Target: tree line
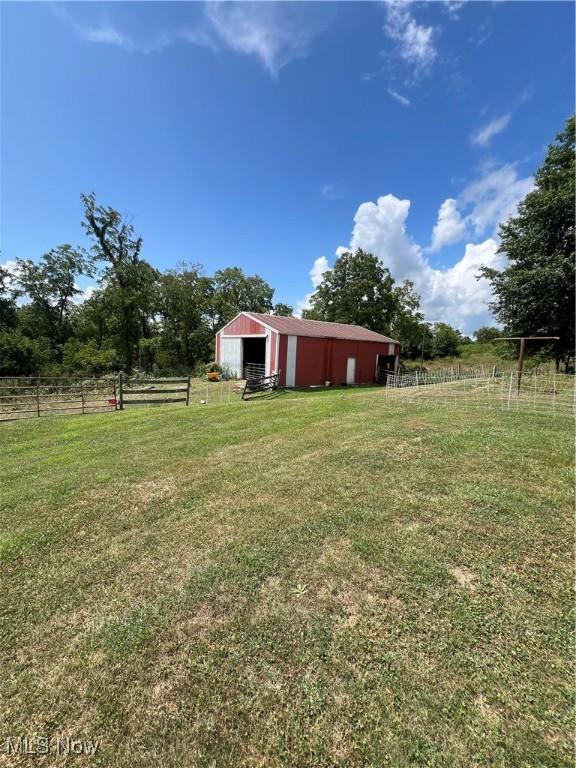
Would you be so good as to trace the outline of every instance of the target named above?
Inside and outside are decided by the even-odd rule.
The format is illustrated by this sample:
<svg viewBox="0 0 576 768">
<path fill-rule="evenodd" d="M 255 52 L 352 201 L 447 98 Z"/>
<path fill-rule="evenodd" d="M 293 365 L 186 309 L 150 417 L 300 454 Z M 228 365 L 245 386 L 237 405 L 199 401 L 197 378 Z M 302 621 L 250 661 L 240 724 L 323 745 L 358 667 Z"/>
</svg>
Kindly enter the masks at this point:
<svg viewBox="0 0 576 768">
<path fill-rule="evenodd" d="M 162 273 L 142 257 L 143 240 L 115 208 L 99 205 L 94 194 L 81 195 L 83 214 L 82 225 L 92 245 L 89 249 L 62 244 L 35 261 L 19 258 L 15 272 L 0 268 L 0 375 L 19 376 L 100 375 L 113 372 L 154 371 L 169 374 L 196 371 L 214 357 L 214 334 L 242 310 L 291 316 L 293 308 L 284 303 L 273 303 L 274 289 L 259 275 L 247 275 L 238 267 L 229 267 L 206 276 L 200 264 L 184 264 Z M 420 300 L 409 281 L 398 285 L 374 255 L 360 251 L 341 255 L 311 300 L 313 308 L 303 316 L 362 325 L 401 340 L 404 356 L 415 356 L 425 340 L 426 354 L 454 354 L 461 335 L 445 324 L 427 325 L 419 308 Z M 83 302 L 78 300 L 82 292 L 77 283 L 82 276 L 96 279 L 98 286 Z"/>
<path fill-rule="evenodd" d="M 116 209 L 98 203 L 94 194 L 81 195 L 83 214 L 82 225 L 90 243 L 89 249 L 62 244 L 35 261 L 19 258 L 15 272 L 0 267 L 0 376 L 100 375 L 113 372 L 138 370 L 171 374 L 197 371 L 214 357 L 214 334 L 242 310 L 291 316 L 293 308 L 273 301 L 274 289 L 259 275 L 247 275 L 238 267 L 228 267 L 207 276 L 200 264 L 183 264 L 161 273 L 142 257 L 143 242 L 132 226 Z M 574 354 L 574 289 L 575 123 L 573 115 L 550 148 L 535 178 L 535 188 L 519 206 L 518 214 L 500 227 L 500 251 L 508 256 L 507 268 L 501 271 L 485 268 L 480 273 L 492 283 L 494 298 L 491 309 L 504 330 L 488 327 L 476 330 L 476 340 L 488 342 L 500 334 L 560 336 L 559 341 L 546 346 L 545 351 L 568 371 Z M 472 341 L 446 323 L 427 323 L 420 308 L 420 298 L 409 280 L 398 284 L 378 257 L 361 250 L 341 254 L 311 297 L 310 308 L 302 314 L 306 318 L 361 325 L 401 341 L 403 358 L 457 356 L 462 344 Z M 95 278 L 98 288 L 80 303 L 79 278 Z"/>
</svg>

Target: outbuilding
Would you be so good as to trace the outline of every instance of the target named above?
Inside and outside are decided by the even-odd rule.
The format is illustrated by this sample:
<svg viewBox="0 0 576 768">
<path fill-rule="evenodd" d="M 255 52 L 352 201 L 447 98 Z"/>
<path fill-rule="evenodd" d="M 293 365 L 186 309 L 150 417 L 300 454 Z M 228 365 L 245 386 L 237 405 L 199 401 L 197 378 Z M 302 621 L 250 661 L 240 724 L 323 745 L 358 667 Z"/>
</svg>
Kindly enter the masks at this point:
<svg viewBox="0 0 576 768">
<path fill-rule="evenodd" d="M 395 340 L 360 326 L 248 312 L 242 312 L 216 333 L 216 361 L 239 378 L 279 375 L 279 385 L 289 387 L 349 384 L 368 384 L 385 380 L 386 373 L 397 369 L 401 344 Z"/>
</svg>

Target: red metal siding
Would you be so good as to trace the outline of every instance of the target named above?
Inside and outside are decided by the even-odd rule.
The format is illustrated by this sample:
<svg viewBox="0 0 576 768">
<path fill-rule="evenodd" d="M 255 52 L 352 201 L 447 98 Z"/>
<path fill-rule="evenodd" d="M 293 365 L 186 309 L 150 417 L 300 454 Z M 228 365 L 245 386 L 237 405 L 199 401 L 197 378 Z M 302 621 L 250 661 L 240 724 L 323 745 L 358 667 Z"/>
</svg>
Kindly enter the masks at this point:
<svg viewBox="0 0 576 768">
<path fill-rule="evenodd" d="M 279 386 L 285 386 L 286 382 L 286 370 L 287 348 L 287 336 L 282 334 L 279 340 L 279 357 L 278 362 L 279 374 Z"/>
<path fill-rule="evenodd" d="M 334 385 L 346 384 L 347 358 L 356 358 L 356 369 L 355 384 L 368 384 L 373 383 L 375 379 L 377 355 L 389 355 L 389 344 L 385 342 L 352 341 L 337 339 L 317 339 L 306 337 L 298 337 L 296 369 L 296 386 L 324 385 L 325 381 L 329 381 Z M 285 384 L 285 376 L 281 382 Z M 396 345 L 396 354 L 399 346 Z"/>
<path fill-rule="evenodd" d="M 234 336 L 261 335 L 266 333 L 266 328 L 254 320 L 243 315 L 240 315 L 225 328 L 221 332 L 222 334 L 227 336 L 232 335 Z"/>
<path fill-rule="evenodd" d="M 310 337 L 301 337 L 297 338 L 296 363 L 296 369 L 295 382 L 296 386 L 306 386 L 324 384 L 325 357 L 328 351 L 328 340 Z"/>
</svg>

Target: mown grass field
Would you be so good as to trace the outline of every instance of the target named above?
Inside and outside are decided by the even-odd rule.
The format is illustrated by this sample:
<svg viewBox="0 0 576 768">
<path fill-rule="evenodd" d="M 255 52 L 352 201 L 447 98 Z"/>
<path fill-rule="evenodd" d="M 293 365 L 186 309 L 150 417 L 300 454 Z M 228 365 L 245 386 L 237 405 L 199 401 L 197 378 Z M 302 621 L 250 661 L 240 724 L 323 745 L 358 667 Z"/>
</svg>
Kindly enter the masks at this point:
<svg viewBox="0 0 576 768">
<path fill-rule="evenodd" d="M 220 768 L 294 766 L 450 766 L 555 767 L 572 765 L 572 596 L 573 564 L 572 425 L 567 419 L 387 402 L 379 391 L 325 392 L 229 406 L 144 408 L 120 413 L 11 423 L 1 427 L 1 735 L 67 735 L 101 741 L 95 758 L 0 756 L 1 765 L 195 766 Z"/>
</svg>

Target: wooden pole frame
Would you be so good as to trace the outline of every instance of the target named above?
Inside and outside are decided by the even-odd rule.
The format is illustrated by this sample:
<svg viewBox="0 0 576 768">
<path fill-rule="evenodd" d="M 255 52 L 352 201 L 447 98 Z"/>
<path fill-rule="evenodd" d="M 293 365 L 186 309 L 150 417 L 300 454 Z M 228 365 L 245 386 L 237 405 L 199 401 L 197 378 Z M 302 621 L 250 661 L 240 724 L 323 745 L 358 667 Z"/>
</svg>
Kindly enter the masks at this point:
<svg viewBox="0 0 576 768">
<path fill-rule="evenodd" d="M 526 341 L 532 341 L 537 340 L 541 341 L 554 340 L 559 340 L 561 337 L 553 336 L 548 337 L 540 336 L 521 336 L 517 337 L 501 337 L 493 339 L 493 341 L 505 341 L 509 340 L 520 341 L 520 346 L 519 355 L 517 363 L 517 393 L 520 394 L 521 383 L 523 372 L 523 368 L 526 346 Z"/>
</svg>

